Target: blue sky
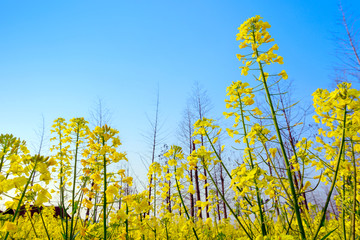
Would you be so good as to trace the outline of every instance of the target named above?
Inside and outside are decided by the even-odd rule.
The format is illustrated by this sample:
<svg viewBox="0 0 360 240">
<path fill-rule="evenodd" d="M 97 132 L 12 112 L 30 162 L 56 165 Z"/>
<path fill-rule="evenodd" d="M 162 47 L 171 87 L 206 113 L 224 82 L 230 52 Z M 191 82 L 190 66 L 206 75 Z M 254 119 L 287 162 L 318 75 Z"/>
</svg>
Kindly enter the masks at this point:
<svg viewBox="0 0 360 240">
<path fill-rule="evenodd" d="M 311 93 L 318 88 L 332 88 L 332 69 L 336 63 L 334 33 L 342 30 L 339 21 L 338 0 L 319 1 L 136 1 L 0 1 L 0 75 L 1 87 L 0 104 L 1 108 L 0 133 L 12 133 L 30 143 L 36 143 L 35 130 L 39 129 L 43 114 L 48 133 L 53 120 L 57 118 L 87 117 L 99 97 L 112 113 L 112 126 L 119 130 L 123 145 L 123 150 L 127 151 L 133 168 L 139 169 L 143 167 L 138 155 L 146 155 L 147 146 L 141 133 L 149 129 L 146 114 L 153 115 L 157 89 L 159 85 L 160 99 L 160 116 L 163 122 L 168 144 L 176 143 L 174 134 L 194 82 L 198 81 L 208 92 L 214 106 L 213 113 L 218 117 L 224 109 L 225 89 L 233 81 L 243 79 L 238 68 L 240 64 L 234 55 L 240 52 L 235 36 L 241 23 L 251 16 L 260 15 L 272 25 L 270 32 L 281 49 L 277 52 L 285 59 L 282 68 L 286 70 L 299 98 L 310 99 Z M 344 8 L 350 12 L 360 8 L 360 1 L 343 1 Z"/>
</svg>

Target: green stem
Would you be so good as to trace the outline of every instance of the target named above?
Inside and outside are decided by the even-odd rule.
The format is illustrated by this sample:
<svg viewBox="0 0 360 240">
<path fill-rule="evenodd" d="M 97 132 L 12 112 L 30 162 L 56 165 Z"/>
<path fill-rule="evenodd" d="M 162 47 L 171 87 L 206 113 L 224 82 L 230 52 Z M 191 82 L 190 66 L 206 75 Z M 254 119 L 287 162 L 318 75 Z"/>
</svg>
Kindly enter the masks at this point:
<svg viewBox="0 0 360 240">
<path fill-rule="evenodd" d="M 226 168 L 221 159 L 212 142 L 206 130 L 205 129 L 205 134 L 216 156 L 227 173 L 230 179 L 232 180 L 232 176 L 231 175 Z M 224 202 L 228 207 L 232 213 L 236 216 L 234 211 L 230 209 L 230 207 L 225 198 L 223 194 L 219 195 L 221 196 Z M 253 206 L 251 202 L 248 198 L 249 197 L 244 196 L 244 198 L 250 206 Z M 236 187 L 239 192 L 241 192 L 242 191 L 237 185 Z M 248 226 L 246 227 L 248 227 L 250 231 L 252 231 L 250 227 Z M 237 220 L 241 226 L 242 226 L 238 219 Z M 254 225 L 254 224 L 251 220 L 250 223 Z M 216 189 L 219 191 L 221 191 L 218 188 Z M 243 229 L 246 231 L 244 227 Z M 216 185 L 215 185 L 216 187 L 218 186 Z"/>
<path fill-rule="evenodd" d="M 344 240 L 348 239 L 347 238 L 346 231 L 346 223 L 345 218 L 346 214 L 345 207 L 345 193 L 346 189 L 345 188 L 345 184 L 344 185 L 343 183 L 342 190 L 342 222 L 343 234 Z M 346 179 L 345 178 L 344 176 L 343 178 L 343 182 L 345 183 Z"/>
<path fill-rule="evenodd" d="M 266 80 L 266 78 L 261 61 L 258 62 L 258 63 L 262 78 L 262 82 L 266 93 L 266 97 L 270 108 L 274 126 L 275 126 L 276 131 L 279 142 L 286 167 L 286 170 L 290 187 L 291 192 L 293 199 L 289 199 L 292 200 L 292 204 L 294 207 L 298 224 L 302 240 L 306 240 L 306 236 L 302 221 L 300 210 L 298 202 L 297 192 L 296 191 L 293 180 L 293 175 L 290 168 L 290 164 L 287 156 L 285 148 L 280 131 L 276 115 L 269 90 Z M 255 51 L 256 57 L 259 57 L 259 54 L 257 48 Z M 256 42 L 254 32 L 253 33 L 253 37 L 255 44 Z"/>
<path fill-rule="evenodd" d="M 62 129 L 60 124 L 59 127 L 59 146 L 60 164 L 60 188 L 59 186 L 60 192 L 60 205 L 64 211 L 66 209 L 65 206 L 65 200 L 64 179 L 63 175 L 64 173 L 64 165 L 62 147 Z M 66 213 L 65 215 L 65 227 L 64 224 L 64 220 L 62 217 L 61 221 L 62 229 L 64 238 L 67 239 L 68 233 L 68 218 Z"/>
<path fill-rule="evenodd" d="M 125 222 L 126 226 L 126 240 L 130 239 L 129 238 L 129 234 L 128 223 L 128 217 Z M 126 202 L 126 215 L 128 215 L 128 206 Z"/>
<path fill-rule="evenodd" d="M 37 155 L 33 157 L 35 158 L 34 168 L 33 168 L 29 178 L 25 186 L 18 203 L 17 208 L 15 212 L 11 222 L 14 222 L 21 207 L 23 199 L 27 190 L 27 188 L 30 183 L 35 171 L 38 161 L 40 157 L 41 156 Z M 7 240 L 9 233 L 7 230 L 4 240 Z"/>
<path fill-rule="evenodd" d="M 30 214 L 29 213 L 27 210 L 26 213 L 27 215 L 33 230 L 36 237 L 37 238 L 38 238 L 38 234 L 37 234 L 35 226 Z M 29 234 L 31 230 L 30 230 L 28 234 Z"/>
<path fill-rule="evenodd" d="M 78 209 L 81 209 L 82 207 L 82 203 L 84 196 L 84 195 L 83 191 L 81 191 L 79 199 L 79 203 L 80 202 L 78 206 Z M 74 229 L 78 228 L 77 227 L 77 223 L 80 221 L 78 220 L 81 220 L 80 216 L 80 212 L 79 210 L 76 216 L 76 219 Z M 85 181 L 82 187 L 80 188 L 84 188 L 85 187 L 87 182 Z"/>
<path fill-rule="evenodd" d="M 233 179 L 232 176 L 224 164 L 221 158 L 215 148 L 206 130 L 205 133 L 209 143 L 210 143 L 211 147 L 213 150 L 217 158 L 220 162 L 220 163 L 226 172 L 230 179 L 231 180 Z M 251 207 L 252 205 L 252 204 L 250 200 L 249 201 L 248 197 L 244 196 L 244 198 Z M 236 187 L 239 192 L 241 192 L 241 190 L 237 185 Z"/>
<path fill-rule="evenodd" d="M 76 185 L 77 169 L 77 159 L 79 143 L 79 134 L 80 128 L 79 124 L 80 124 L 79 122 L 77 123 L 76 138 L 74 162 L 73 182 L 72 197 L 72 209 L 71 220 L 70 235 L 70 239 L 73 239 L 74 237 L 75 230 L 73 225 L 74 223 L 74 219 L 75 213 L 77 210 L 77 206 L 75 206 L 75 189 Z"/>
<path fill-rule="evenodd" d="M 140 212 L 139 217 L 140 215 L 140 219 L 141 225 L 143 221 L 142 217 L 142 214 Z M 142 240 L 145 240 L 145 237 L 143 233 L 142 236 Z"/>
<path fill-rule="evenodd" d="M 104 199 L 103 208 L 103 217 L 104 239 L 106 240 L 107 238 L 107 226 L 106 222 L 107 218 L 106 213 L 106 208 L 107 202 L 106 204 L 107 199 L 106 197 L 107 183 L 107 179 L 106 174 L 107 176 L 106 167 L 106 154 L 104 154 L 103 157 L 103 161 L 104 179 L 104 190 L 103 195 Z M 102 145 L 104 148 L 105 142 L 104 137 L 102 137 Z"/>
<path fill-rule="evenodd" d="M 41 209 L 39 209 L 40 216 L 45 230 L 48 240 L 50 240 L 50 238 L 46 225 L 44 220 L 43 217 Z"/>
<path fill-rule="evenodd" d="M 155 176 L 153 180 L 154 185 L 153 190 L 154 188 L 154 216 L 156 219 L 156 173 L 153 175 Z"/>
<path fill-rule="evenodd" d="M 167 220 L 166 218 L 165 223 L 166 237 L 167 240 L 169 240 L 169 238 L 167 226 Z"/>
<path fill-rule="evenodd" d="M 279 181 L 283 190 L 284 190 L 285 194 L 289 200 L 290 198 L 290 196 L 286 187 L 276 168 L 274 163 L 270 156 L 270 153 L 269 153 L 267 148 L 265 144 L 265 143 L 262 142 L 263 148 L 265 149 L 267 158 L 268 158 L 272 168 L 273 168 L 277 178 Z M 281 212 L 286 215 L 287 213 L 282 210 L 284 209 L 280 208 Z M 284 223 L 283 218 L 280 218 L 280 220 L 282 224 Z M 276 208 L 278 208 L 278 203 L 276 203 Z M 275 202 L 278 202 L 278 200 L 275 200 Z M 262 160 L 265 162 L 265 159 Z M 261 154 L 260 157 L 262 158 Z M 277 196 L 277 193 L 276 194 Z"/>
<path fill-rule="evenodd" d="M 356 197 L 357 191 L 357 172 L 355 156 L 354 147 L 354 143 L 351 139 L 352 158 L 353 165 L 354 171 L 354 182 L 353 180 L 354 185 L 353 202 L 352 220 L 352 224 L 351 222 L 352 228 L 351 232 L 352 240 L 355 240 L 356 236 L 356 207 L 357 201 Z"/>
<path fill-rule="evenodd" d="M 185 212 L 188 220 L 191 219 L 191 221 L 192 221 L 194 225 L 195 224 L 192 218 L 191 218 L 190 217 L 187 210 L 186 205 L 185 206 L 184 201 L 181 194 L 178 181 L 176 177 L 176 166 L 174 166 L 174 175 L 176 183 L 177 190 L 180 197 L 181 202 L 183 206 Z M 197 240 L 199 240 L 197 233 L 194 227 L 192 227 L 192 229 Z M 175 154 L 174 152 L 174 156 L 175 158 Z"/>
<path fill-rule="evenodd" d="M 320 219 L 320 222 L 314 235 L 313 240 L 317 240 L 317 236 L 321 228 L 324 224 L 326 213 L 327 208 L 331 199 L 331 196 L 335 186 L 340 165 L 342 153 L 345 143 L 346 122 L 346 107 L 345 105 L 344 112 L 344 118 L 343 120 L 344 124 L 343 128 L 341 144 L 338 157 L 335 171 L 333 181 L 326 200 L 325 205 L 322 211 L 322 215 Z"/>
<path fill-rule="evenodd" d="M 1 172 L 4 162 L 5 158 L 6 148 L 7 148 L 6 143 L 3 149 L 3 155 L 1 159 L 0 166 L 0 172 Z"/>
<path fill-rule="evenodd" d="M 247 134 L 245 123 L 245 120 L 242 103 L 241 98 L 239 93 L 238 92 L 239 106 L 241 115 L 241 119 L 243 127 L 243 130 L 247 147 L 250 160 L 250 163 L 251 169 L 254 169 L 254 163 L 252 155 L 250 148 L 250 146 L 247 136 L 246 138 Z M 261 202 L 260 193 L 256 179 L 254 177 L 254 185 L 255 185 L 257 201 L 260 215 L 261 227 L 262 235 L 266 237 L 267 233 L 264 218 L 264 213 L 262 209 Z"/>
<path fill-rule="evenodd" d="M 209 175 L 210 178 L 222 199 L 225 203 L 235 218 L 246 234 L 249 238 L 249 239 L 253 239 L 252 237 L 248 232 L 242 223 L 241 223 L 236 214 L 230 206 L 228 202 L 225 198 L 225 197 L 221 192 L 218 187 L 215 181 L 209 171 L 203 159 L 202 160 L 202 164 L 205 169 Z"/>
</svg>

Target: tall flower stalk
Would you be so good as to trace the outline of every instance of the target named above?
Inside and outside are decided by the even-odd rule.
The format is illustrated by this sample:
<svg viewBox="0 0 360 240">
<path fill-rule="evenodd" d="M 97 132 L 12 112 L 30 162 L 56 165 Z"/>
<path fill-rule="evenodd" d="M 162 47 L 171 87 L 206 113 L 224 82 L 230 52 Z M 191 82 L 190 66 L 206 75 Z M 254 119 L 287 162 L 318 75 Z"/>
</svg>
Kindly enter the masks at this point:
<svg viewBox="0 0 360 240">
<path fill-rule="evenodd" d="M 70 120 L 70 124 L 68 126 L 68 130 L 73 136 L 73 141 L 72 141 L 75 145 L 74 153 L 73 160 L 74 158 L 72 172 L 73 170 L 73 176 L 71 196 L 71 202 L 72 210 L 71 214 L 70 235 L 70 239 L 75 239 L 75 232 L 76 224 L 79 219 L 74 217 L 79 214 L 79 209 L 80 211 L 79 205 L 81 202 L 82 195 L 76 193 L 77 184 L 78 178 L 78 168 L 79 156 L 81 156 L 80 152 L 81 146 L 87 136 L 89 130 L 87 124 L 88 122 L 83 119 L 85 118 L 75 118 Z"/>
<path fill-rule="evenodd" d="M 265 51 L 260 54 L 260 46 L 264 44 L 272 42 L 273 40 L 267 30 L 267 29 L 271 27 L 267 22 L 262 22 L 260 15 L 246 20 L 240 27 L 237 36 L 237 40 L 241 41 L 240 48 L 244 48 L 251 47 L 252 51 L 251 57 L 247 57 L 243 55 L 238 54 L 239 60 L 243 59 L 243 62 L 246 62 L 245 66 L 241 67 L 242 71 L 242 75 L 247 75 L 251 66 L 257 62 L 260 73 L 260 76 L 257 80 L 261 82 L 266 95 L 266 99 L 268 104 L 279 144 L 286 169 L 287 178 L 291 192 L 291 197 L 290 202 L 295 212 L 300 234 L 302 239 L 306 239 L 306 234 L 304 229 L 298 201 L 298 194 L 295 187 L 293 179 L 294 177 L 291 169 L 290 162 L 288 158 L 278 122 L 277 115 L 273 104 L 271 95 L 268 84 L 269 74 L 264 72 L 263 64 L 277 63 L 282 64 L 284 59 L 273 52 L 279 48 L 276 44 L 266 51 Z M 286 72 L 283 71 L 277 75 L 284 79 L 288 78 Z"/>
<path fill-rule="evenodd" d="M 182 168 L 178 169 L 176 168 L 177 164 L 177 160 L 178 161 L 185 158 L 184 157 L 181 148 L 177 146 L 171 146 L 171 149 L 163 156 L 170 158 L 168 162 L 169 167 L 170 166 L 174 166 L 174 175 L 176 186 L 180 200 L 188 221 L 191 221 L 193 225 L 192 229 L 195 236 L 197 240 L 199 239 L 195 226 L 194 218 L 190 217 L 188 210 L 184 202 L 180 189 L 179 179 L 181 179 L 182 178 L 184 169 Z"/>
<path fill-rule="evenodd" d="M 88 155 L 92 153 L 89 159 L 83 161 L 83 165 L 87 166 L 88 173 L 93 181 L 92 189 L 98 188 L 101 183 L 103 184 L 102 189 L 102 212 L 103 236 L 106 240 L 108 233 L 107 229 L 108 227 L 108 204 L 114 205 L 114 197 L 119 195 L 120 190 L 120 186 L 115 183 L 111 184 L 111 181 L 113 174 L 108 173 L 108 166 L 112 163 L 116 163 L 122 160 L 127 160 L 125 153 L 118 152 L 117 149 L 121 144 L 119 137 L 117 135 L 118 131 L 106 125 L 101 127 L 97 127 L 89 133 L 88 149 L 84 155 Z M 122 180 L 129 185 L 132 185 L 132 178 L 127 177 Z M 91 194 L 91 191 L 87 190 L 87 194 Z"/>
</svg>

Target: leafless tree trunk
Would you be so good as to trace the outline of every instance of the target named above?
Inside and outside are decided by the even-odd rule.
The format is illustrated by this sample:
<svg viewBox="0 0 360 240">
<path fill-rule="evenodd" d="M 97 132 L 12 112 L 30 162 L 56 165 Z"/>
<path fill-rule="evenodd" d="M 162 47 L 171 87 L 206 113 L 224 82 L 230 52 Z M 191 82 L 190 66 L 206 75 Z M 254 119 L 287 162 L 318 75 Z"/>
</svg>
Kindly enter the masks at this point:
<svg viewBox="0 0 360 240">
<path fill-rule="evenodd" d="M 201 88 L 198 82 L 196 82 L 195 85 L 193 95 L 193 105 L 194 111 L 198 119 L 203 119 L 205 116 L 209 111 L 211 107 L 210 105 L 210 101 L 205 90 L 201 89 Z M 207 178 L 207 173 L 204 167 L 203 172 L 205 177 L 206 177 L 205 181 L 205 185 L 208 183 Z M 210 206 L 206 206 L 206 217 L 209 218 L 210 216 L 208 211 Z M 208 197 L 208 188 L 205 188 L 205 198 L 207 201 Z M 201 145 L 204 146 L 204 138 L 201 134 Z"/>
<path fill-rule="evenodd" d="M 220 207 L 220 200 L 219 200 L 216 208 L 218 219 L 219 222 L 221 220 Z M 214 179 L 216 183 L 217 187 L 219 185 L 218 174 L 216 170 L 214 172 Z M 217 188 L 216 187 L 215 193 L 217 197 L 218 200 L 219 198 L 219 192 Z"/>
<path fill-rule="evenodd" d="M 166 199 L 166 202 L 168 206 L 168 210 L 171 214 L 172 210 L 171 205 L 171 178 L 168 182 L 169 186 L 168 195 Z M 168 174 L 170 172 L 168 168 L 167 173 Z"/>
<path fill-rule="evenodd" d="M 97 102 L 94 106 L 90 111 L 90 123 L 92 127 L 96 127 L 97 126 L 102 127 L 106 124 L 109 125 L 111 120 L 112 114 L 108 108 L 104 107 L 103 101 L 100 97 L 99 99 L 98 97 Z M 96 222 L 97 214 L 97 198 L 96 193 L 94 198 L 93 200 L 90 196 L 88 200 L 90 201 L 94 200 L 93 215 L 93 221 Z M 85 216 L 85 219 L 88 220 L 90 216 L 90 208 L 87 208 Z M 94 185 L 93 179 L 90 184 L 91 184 L 91 189 Z M 100 138 L 98 141 L 100 142 Z"/>
<path fill-rule="evenodd" d="M 195 184 L 196 189 L 197 201 L 201 201 L 200 187 L 199 184 L 198 168 L 196 165 L 195 174 Z M 202 211 L 201 207 L 198 207 L 198 211 L 200 211 L 200 213 L 199 217 L 202 218 Z M 195 151 L 195 145 L 193 142 L 193 151 Z"/>
<path fill-rule="evenodd" d="M 159 118 L 159 106 L 160 102 L 159 93 L 159 88 L 157 91 L 156 97 L 155 112 L 154 119 L 152 120 L 147 116 L 148 121 L 150 125 L 150 131 L 149 133 L 143 135 L 151 147 L 151 160 L 150 164 L 154 163 L 155 162 L 155 158 L 158 145 L 164 140 L 160 138 L 160 134 L 161 128 Z M 150 176 L 148 191 L 149 203 L 150 205 L 151 203 L 151 199 L 152 195 L 153 187 L 156 183 L 154 180 L 153 175 Z M 156 194 L 154 194 L 154 201 L 156 201 Z M 155 210 L 154 208 L 154 212 L 155 214 Z"/>
<path fill-rule="evenodd" d="M 189 148 L 189 155 L 196 148 L 192 141 L 196 140 L 192 137 L 193 129 L 193 125 L 197 119 L 201 119 L 207 115 L 211 107 L 209 98 L 208 97 L 206 91 L 200 88 L 199 83 L 195 82 L 191 96 L 188 100 L 187 107 L 184 112 L 184 116 L 179 126 L 179 137 L 186 148 Z M 196 200 L 195 199 L 194 195 L 190 193 L 190 210 L 191 216 L 196 216 L 195 207 L 195 201 L 201 201 L 201 191 L 199 179 L 199 171 L 202 171 L 198 165 L 195 170 L 190 170 L 189 174 L 191 181 L 194 185 L 195 189 Z M 205 140 L 202 135 L 199 140 L 201 141 L 203 147 L 205 144 Z M 204 196 L 206 200 L 208 196 L 208 190 L 206 187 Z M 206 210 L 206 216 L 210 218 L 208 211 L 209 207 L 207 205 Z M 203 169 L 203 174 L 207 177 L 207 173 L 205 169 Z M 206 179 L 205 183 L 206 185 L 208 181 Z M 202 219 L 202 212 L 200 216 Z"/>
<path fill-rule="evenodd" d="M 178 132 L 179 137 L 180 141 L 184 144 L 184 152 L 188 151 L 188 153 L 190 156 L 193 150 L 193 138 L 192 136 L 193 132 L 193 128 L 194 118 L 190 108 L 188 105 L 184 111 L 182 120 L 179 125 Z M 194 194 L 190 193 L 190 214 L 193 218 L 195 215 L 194 205 L 195 203 L 194 198 Z M 190 177 L 191 182 L 194 183 L 195 179 L 194 174 L 194 170 L 188 170 L 188 173 Z"/>
<path fill-rule="evenodd" d="M 40 129 L 41 130 L 35 131 L 39 139 L 39 143 L 37 149 L 38 155 L 41 155 L 42 148 L 44 143 L 45 133 L 45 120 L 43 114 L 42 117 L 42 123 Z M 35 180 L 36 172 L 34 172 L 33 177 L 31 181 L 31 186 L 33 186 Z"/>
<path fill-rule="evenodd" d="M 225 196 L 225 183 L 223 173 L 223 169 L 221 164 L 220 167 L 220 173 L 221 189 L 222 195 Z M 227 207 L 225 201 L 222 201 L 223 205 L 224 217 L 226 220 L 227 216 Z"/>
<path fill-rule="evenodd" d="M 151 125 L 153 130 L 152 134 L 152 148 L 151 163 L 154 163 L 155 159 L 155 153 L 157 144 L 158 124 L 158 118 L 159 100 L 159 91 L 157 94 L 156 108 L 155 113 L 155 117 L 154 122 L 149 121 Z M 151 198 L 152 188 L 153 176 L 152 174 L 150 178 L 149 189 L 149 202 Z M 155 208 L 154 211 L 156 211 Z M 150 205 L 150 202 L 149 203 Z"/>
<path fill-rule="evenodd" d="M 303 128 L 298 134 L 298 135 L 297 139 L 294 135 L 293 129 L 296 124 L 300 123 L 302 119 L 301 118 L 305 121 L 303 116 L 299 119 L 296 119 L 292 118 L 292 107 L 291 99 L 285 97 L 290 95 L 287 95 L 279 94 L 279 98 L 281 109 L 281 111 L 283 114 L 285 122 L 284 133 L 286 130 L 287 134 L 284 135 L 286 135 L 287 143 L 285 144 L 287 152 L 288 152 L 288 156 L 292 156 L 296 154 L 296 146 L 295 146 L 299 139 L 298 139 L 302 132 L 303 132 Z M 298 191 L 303 188 L 303 181 L 302 177 L 303 177 L 300 170 L 298 170 L 294 176 L 294 181 Z M 307 198 L 305 192 L 303 192 L 302 195 L 304 199 L 302 203 L 303 206 L 308 210 Z M 292 170 L 294 169 L 293 165 L 291 164 L 290 166 Z M 296 158 L 294 162 L 299 163 L 297 158 Z M 278 90 L 280 94 L 281 92 L 279 87 L 278 85 Z M 302 211 L 305 209 L 301 208 L 299 209 Z M 287 88 L 290 89 L 291 85 Z M 295 123 L 292 121 L 296 121 Z"/>
<path fill-rule="evenodd" d="M 102 99 L 98 97 L 97 102 L 94 106 L 90 111 L 90 121 L 89 121 L 92 127 L 96 127 L 97 126 L 101 127 L 105 125 L 105 124 L 110 125 L 111 125 L 111 122 L 112 114 L 109 109 L 105 107 Z"/>
</svg>

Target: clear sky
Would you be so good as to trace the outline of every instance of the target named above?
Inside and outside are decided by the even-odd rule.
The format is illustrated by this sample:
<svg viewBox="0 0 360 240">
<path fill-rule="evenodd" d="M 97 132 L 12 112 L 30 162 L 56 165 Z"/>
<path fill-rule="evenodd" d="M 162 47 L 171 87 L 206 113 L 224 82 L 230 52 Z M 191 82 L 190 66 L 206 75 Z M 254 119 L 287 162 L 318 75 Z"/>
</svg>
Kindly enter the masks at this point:
<svg viewBox="0 0 360 240">
<path fill-rule="evenodd" d="M 43 114 L 48 134 L 53 120 L 57 118 L 87 117 L 99 97 L 112 113 L 112 126 L 119 130 L 124 150 L 128 152 L 130 162 L 133 168 L 139 170 L 143 168 L 138 156 L 146 153 L 149 148 L 141 134 L 149 129 L 146 114 L 153 116 L 158 85 L 160 94 L 160 115 L 167 137 L 166 144 L 176 143 L 174 134 L 194 82 L 198 81 L 208 92 L 214 107 L 213 113 L 218 116 L 223 112 L 226 87 L 233 81 L 242 79 L 235 54 L 240 52 L 235 36 L 241 23 L 251 16 L 260 15 L 272 25 L 270 32 L 281 49 L 277 52 L 284 57 L 284 67 L 300 98 L 309 99 L 315 89 L 333 87 L 331 76 L 336 63 L 334 33 L 342 30 L 339 24 L 340 14 L 337 0 L 308 1 L 270 1 L 266 0 L 254 1 L 177 1 L 173 0 L 161 1 L 109 1 L 80 1 L 10 1 L 2 0 L 0 4 L 0 110 L 0 133 L 12 133 L 30 143 L 36 143 L 36 132 L 41 124 Z M 342 4 L 349 13 L 359 14 L 360 1 L 343 0 Z"/>
</svg>

